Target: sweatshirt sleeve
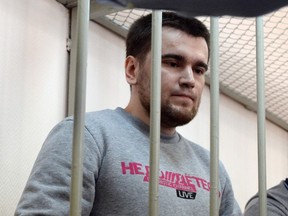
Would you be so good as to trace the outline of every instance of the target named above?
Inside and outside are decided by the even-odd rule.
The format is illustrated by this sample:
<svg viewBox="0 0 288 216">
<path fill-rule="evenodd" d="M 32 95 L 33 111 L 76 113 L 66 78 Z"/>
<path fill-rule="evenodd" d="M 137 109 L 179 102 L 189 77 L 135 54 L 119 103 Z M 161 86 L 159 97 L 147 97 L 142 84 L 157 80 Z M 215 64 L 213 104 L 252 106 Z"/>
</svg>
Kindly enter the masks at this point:
<svg viewBox="0 0 288 216">
<path fill-rule="evenodd" d="M 57 125 L 50 133 L 44 143 L 36 160 L 20 200 L 16 209 L 15 214 L 17 216 L 49 215 L 50 216 L 69 215 L 69 210 L 70 206 L 69 202 L 70 196 L 71 171 L 72 151 L 72 143 L 73 121 L 71 120 L 65 120 Z M 97 168 L 100 163 L 101 159 L 100 153 L 97 149 L 95 141 L 87 129 L 85 128 L 84 148 L 83 183 L 82 210 L 83 215 L 88 215 L 93 206 L 95 191 L 95 184 L 97 176 Z"/>
<path fill-rule="evenodd" d="M 219 213 L 220 216 L 242 216 L 242 213 L 237 201 L 236 201 L 232 187 L 231 181 L 222 163 L 220 163 L 220 167 L 221 173 L 220 179 L 224 179 L 220 182 L 222 189 L 221 201 Z"/>
</svg>

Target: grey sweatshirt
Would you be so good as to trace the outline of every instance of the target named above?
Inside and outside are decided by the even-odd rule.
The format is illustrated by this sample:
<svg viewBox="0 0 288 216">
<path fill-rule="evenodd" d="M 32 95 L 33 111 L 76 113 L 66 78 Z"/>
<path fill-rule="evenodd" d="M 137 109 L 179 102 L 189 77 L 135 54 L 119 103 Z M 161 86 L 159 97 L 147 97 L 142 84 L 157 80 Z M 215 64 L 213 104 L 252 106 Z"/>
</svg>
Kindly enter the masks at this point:
<svg viewBox="0 0 288 216">
<path fill-rule="evenodd" d="M 114 110 L 109 110 L 87 113 L 85 121 L 84 156 L 82 211 L 82 215 L 106 216 L 111 215 L 131 215 L 140 216 L 148 215 L 149 162 L 149 127 L 138 119 L 133 117 L 122 109 L 118 108 Z M 209 216 L 209 208 L 210 185 L 209 180 L 209 152 L 200 146 L 192 143 L 177 133 L 172 136 L 161 136 L 160 153 L 159 188 L 159 215 L 163 216 L 186 215 Z M 14 215 L 69 215 L 69 199 L 70 193 L 73 119 L 71 117 L 64 120 L 54 127 L 48 136 L 38 156 Z M 221 162 L 219 172 L 220 179 L 219 190 L 220 216 L 228 216 L 241 215 L 241 211 L 234 197 L 230 180 Z"/>
</svg>

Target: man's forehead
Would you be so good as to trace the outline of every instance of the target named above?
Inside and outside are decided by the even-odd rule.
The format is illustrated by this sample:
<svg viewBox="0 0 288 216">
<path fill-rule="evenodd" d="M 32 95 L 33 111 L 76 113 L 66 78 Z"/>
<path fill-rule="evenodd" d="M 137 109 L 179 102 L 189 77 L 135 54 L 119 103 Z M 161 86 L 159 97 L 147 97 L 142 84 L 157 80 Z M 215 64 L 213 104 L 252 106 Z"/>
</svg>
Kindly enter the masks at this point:
<svg viewBox="0 0 288 216">
<path fill-rule="evenodd" d="M 195 37 L 182 32 L 183 31 L 177 31 L 177 30 L 173 32 L 169 29 L 169 30 L 165 32 L 163 30 L 162 51 L 162 55 L 171 54 L 182 56 L 186 59 L 187 58 L 188 59 L 192 57 L 196 57 L 200 59 L 204 62 L 208 62 L 208 46 L 204 38 L 202 37 Z"/>
<path fill-rule="evenodd" d="M 162 34 L 162 43 L 166 43 L 168 42 L 173 45 L 173 44 L 182 43 L 184 38 L 186 42 L 187 41 L 194 41 L 198 43 L 201 41 L 201 42 L 206 44 L 208 50 L 208 45 L 204 37 L 199 36 L 195 36 L 191 34 L 186 33 L 186 32 L 175 28 L 167 27 L 163 27 Z"/>
</svg>

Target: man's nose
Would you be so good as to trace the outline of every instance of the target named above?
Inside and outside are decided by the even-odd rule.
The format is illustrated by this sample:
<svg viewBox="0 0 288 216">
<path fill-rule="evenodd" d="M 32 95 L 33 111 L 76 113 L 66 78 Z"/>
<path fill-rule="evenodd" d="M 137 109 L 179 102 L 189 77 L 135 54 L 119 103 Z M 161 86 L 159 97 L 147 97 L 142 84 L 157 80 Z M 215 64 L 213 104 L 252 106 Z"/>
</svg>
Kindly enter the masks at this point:
<svg viewBox="0 0 288 216">
<path fill-rule="evenodd" d="M 180 86 L 192 88 L 195 86 L 195 82 L 194 75 L 192 67 L 184 67 L 186 68 L 182 71 L 179 81 Z"/>
</svg>

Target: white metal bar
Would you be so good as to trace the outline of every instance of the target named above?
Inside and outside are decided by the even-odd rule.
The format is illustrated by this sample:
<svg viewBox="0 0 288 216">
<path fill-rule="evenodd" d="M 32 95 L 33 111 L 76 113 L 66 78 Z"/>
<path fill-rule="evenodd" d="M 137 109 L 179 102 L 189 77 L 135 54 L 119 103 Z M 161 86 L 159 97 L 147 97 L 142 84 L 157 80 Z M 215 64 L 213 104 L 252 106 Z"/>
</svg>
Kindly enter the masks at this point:
<svg viewBox="0 0 288 216">
<path fill-rule="evenodd" d="M 211 68 L 210 72 L 211 76 L 210 85 L 210 102 L 211 106 L 210 117 L 210 216 L 219 216 L 219 40 L 218 42 L 219 36 L 219 30 L 218 17 L 210 17 L 211 47 Z"/>
<path fill-rule="evenodd" d="M 77 46 L 76 55 L 76 78 L 75 93 L 74 116 L 73 141 L 72 162 L 72 171 L 71 175 L 72 177 L 71 181 L 70 214 L 72 216 L 80 216 L 81 214 L 82 185 L 83 173 L 83 147 L 84 129 L 85 113 L 86 91 L 86 79 L 87 57 L 87 42 L 88 38 L 90 1 L 88 0 L 78 0 L 77 17 L 77 23 L 76 48 Z"/>
<path fill-rule="evenodd" d="M 256 18 L 256 50 L 257 84 L 257 105 L 258 109 L 257 114 L 257 125 L 258 131 L 257 129 L 258 141 L 258 181 L 259 203 L 259 215 L 263 216 L 267 216 L 267 210 L 266 177 L 266 144 L 265 121 L 265 87 L 264 64 L 264 44 L 263 21 L 263 17 L 261 16 Z"/>
<path fill-rule="evenodd" d="M 161 105 L 160 107 L 161 99 L 161 58 L 162 36 L 162 11 L 152 11 L 152 34 L 151 38 L 152 42 L 151 50 L 152 56 L 151 92 L 151 106 L 150 113 L 151 111 L 150 124 L 150 161 L 149 194 L 149 216 L 157 216 L 159 211 L 158 202 L 159 194 L 159 168 L 160 146 L 160 125 Z"/>
</svg>

